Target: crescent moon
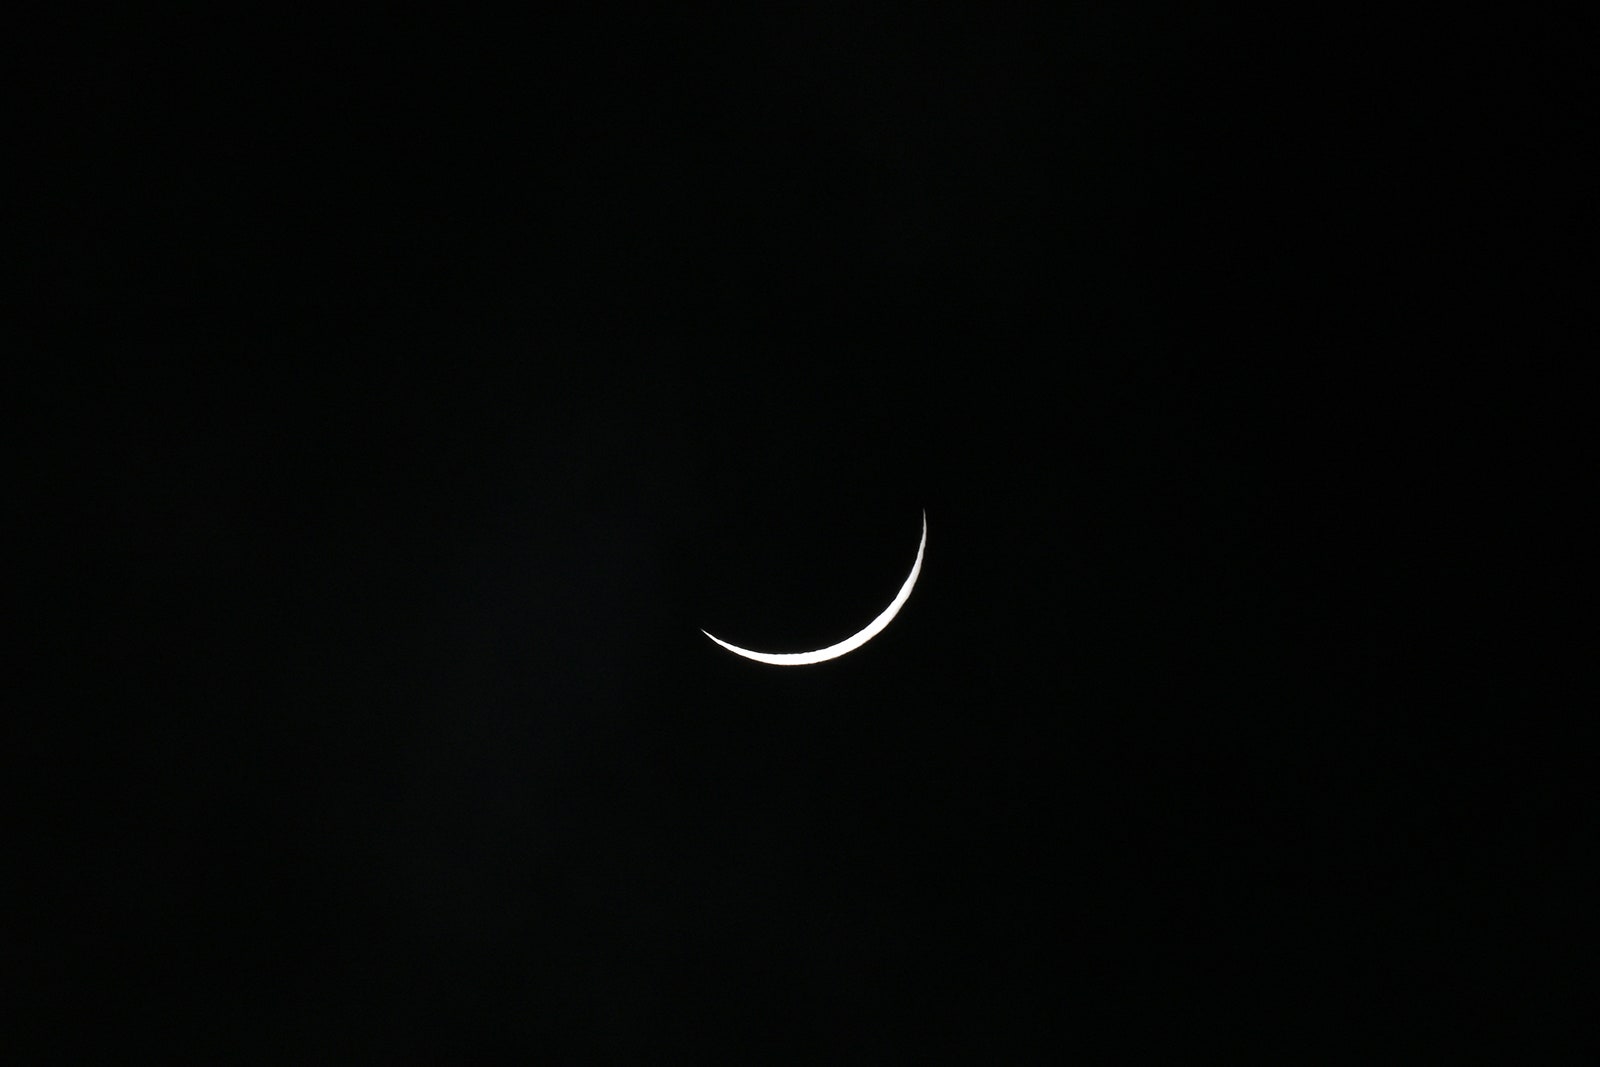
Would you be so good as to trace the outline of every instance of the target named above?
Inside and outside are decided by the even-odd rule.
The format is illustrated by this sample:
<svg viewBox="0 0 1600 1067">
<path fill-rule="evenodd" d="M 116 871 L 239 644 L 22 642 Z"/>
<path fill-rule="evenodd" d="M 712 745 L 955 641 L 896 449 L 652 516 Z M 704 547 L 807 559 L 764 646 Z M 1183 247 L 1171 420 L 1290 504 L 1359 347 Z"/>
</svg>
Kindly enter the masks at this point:
<svg viewBox="0 0 1600 1067">
<path fill-rule="evenodd" d="M 718 645 L 734 654 L 757 662 L 779 666 L 793 666 L 814 664 L 840 657 L 859 648 L 885 629 L 907 601 L 920 573 L 927 539 L 926 515 L 924 510 L 922 518 L 922 533 L 914 563 L 908 576 L 889 606 L 857 633 L 839 642 L 814 651 L 794 653 L 767 653 L 740 648 L 717 637 L 702 629 L 702 633 Z"/>
</svg>

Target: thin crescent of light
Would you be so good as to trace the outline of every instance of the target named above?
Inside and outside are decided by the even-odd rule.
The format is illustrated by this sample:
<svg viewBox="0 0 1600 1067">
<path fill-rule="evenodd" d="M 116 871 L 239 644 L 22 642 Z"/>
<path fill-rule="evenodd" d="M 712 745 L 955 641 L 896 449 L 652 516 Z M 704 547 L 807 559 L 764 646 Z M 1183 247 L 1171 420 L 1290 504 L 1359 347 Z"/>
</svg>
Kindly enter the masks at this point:
<svg viewBox="0 0 1600 1067">
<path fill-rule="evenodd" d="M 746 649 L 730 644 L 702 629 L 702 633 L 725 649 L 739 656 L 769 665 L 792 666 L 815 664 L 842 656 L 860 647 L 884 630 L 907 601 L 920 573 L 927 539 L 926 515 L 924 510 L 922 521 L 922 532 L 915 560 L 909 575 L 888 607 L 859 632 L 837 643 L 814 651 L 794 653 L 765 653 Z"/>
</svg>

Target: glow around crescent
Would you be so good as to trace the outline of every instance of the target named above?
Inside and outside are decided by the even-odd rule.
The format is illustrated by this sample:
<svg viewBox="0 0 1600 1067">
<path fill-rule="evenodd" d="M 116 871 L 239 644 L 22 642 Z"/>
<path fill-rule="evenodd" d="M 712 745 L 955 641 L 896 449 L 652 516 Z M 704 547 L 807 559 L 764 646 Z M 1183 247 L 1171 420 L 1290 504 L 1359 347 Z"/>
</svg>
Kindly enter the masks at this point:
<svg viewBox="0 0 1600 1067">
<path fill-rule="evenodd" d="M 888 607 L 859 632 L 837 643 L 814 651 L 794 653 L 766 653 L 740 648 L 702 630 L 707 637 L 725 649 L 739 656 L 769 665 L 792 666 L 815 664 L 842 656 L 859 648 L 885 629 L 907 601 L 920 573 L 927 539 L 926 515 L 924 511 L 922 522 L 922 532 L 916 557 L 909 575 Z"/>
</svg>

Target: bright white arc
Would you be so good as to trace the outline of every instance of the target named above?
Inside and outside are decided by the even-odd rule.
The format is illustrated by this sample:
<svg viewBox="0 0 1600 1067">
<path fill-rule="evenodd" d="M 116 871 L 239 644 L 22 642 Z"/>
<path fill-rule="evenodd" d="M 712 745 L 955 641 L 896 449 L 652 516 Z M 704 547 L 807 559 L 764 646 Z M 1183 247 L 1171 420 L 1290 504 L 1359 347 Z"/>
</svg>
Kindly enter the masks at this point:
<svg viewBox="0 0 1600 1067">
<path fill-rule="evenodd" d="M 924 511 L 921 538 L 915 559 L 909 575 L 888 607 L 860 631 L 840 642 L 814 651 L 795 653 L 766 653 L 740 648 L 702 630 L 707 637 L 725 649 L 739 656 L 769 665 L 790 666 L 814 664 L 839 657 L 859 648 L 885 629 L 907 601 L 920 573 L 927 539 L 926 515 Z"/>
</svg>

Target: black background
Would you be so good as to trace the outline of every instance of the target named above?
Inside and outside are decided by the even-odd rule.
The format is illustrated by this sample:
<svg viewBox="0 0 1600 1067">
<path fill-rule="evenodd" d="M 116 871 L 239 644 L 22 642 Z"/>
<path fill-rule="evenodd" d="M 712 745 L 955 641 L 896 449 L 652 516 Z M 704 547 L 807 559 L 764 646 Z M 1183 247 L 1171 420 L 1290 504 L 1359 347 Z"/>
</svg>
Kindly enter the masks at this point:
<svg viewBox="0 0 1600 1067">
<path fill-rule="evenodd" d="M 14 728 L 14 750 L 47 771 L 44 807 L 23 810 L 43 892 L 18 915 L 25 991 L 42 994 L 41 1033 L 64 1055 L 144 1049 L 201 1062 L 897 1061 L 936 1052 L 967 1062 L 1435 1049 L 1516 1015 L 1482 975 L 1548 943 L 1497 932 L 1511 902 L 1470 888 L 1560 850 L 1541 814 L 1568 799 L 1499 800 L 1530 757 L 1432 689 L 1485 668 L 1463 645 L 1442 659 L 1424 595 L 1468 554 L 1445 501 L 1483 468 L 1453 463 L 1454 441 L 1495 431 L 1497 408 L 1460 401 L 1419 347 L 1457 368 L 1471 360 L 1476 219 L 1530 145 L 1473 139 L 1483 100 L 1438 74 L 1478 62 L 1449 34 L 1347 18 L 1262 24 L 1200 12 L 809 6 L 480 19 L 400 6 L 358 17 L 172 10 L 59 22 L 36 47 L 37 183 L 18 212 L 28 250 L 14 433 L 40 562 L 25 575 L 47 721 Z M 930 533 L 922 579 L 895 624 L 860 652 L 816 668 L 773 669 L 727 656 L 698 632 L 773 651 L 829 644 L 870 620 L 904 577 L 925 509 Z"/>
</svg>

